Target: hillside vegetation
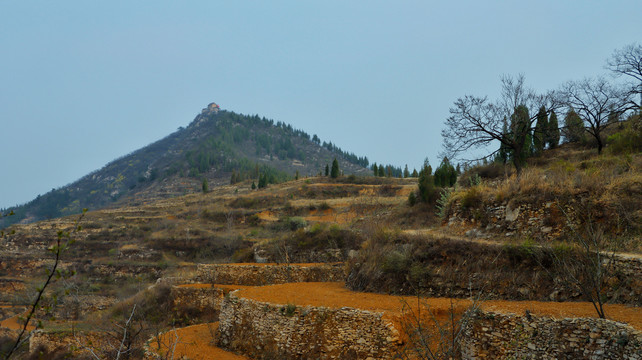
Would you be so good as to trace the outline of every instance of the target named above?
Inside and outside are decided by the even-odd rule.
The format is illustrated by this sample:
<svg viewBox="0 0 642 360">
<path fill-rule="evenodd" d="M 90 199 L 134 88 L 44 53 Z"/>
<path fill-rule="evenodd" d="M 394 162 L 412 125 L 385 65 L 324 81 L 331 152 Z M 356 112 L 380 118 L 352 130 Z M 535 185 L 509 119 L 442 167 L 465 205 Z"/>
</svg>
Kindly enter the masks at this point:
<svg viewBox="0 0 642 360">
<path fill-rule="evenodd" d="M 320 174 L 336 157 L 344 174 L 367 174 L 368 159 L 344 151 L 330 142 L 321 142 L 316 135 L 312 136 L 289 125 L 257 116 L 242 115 L 212 107 L 203 110 L 186 128 L 181 128 L 167 137 L 111 162 L 101 169 L 87 175 L 73 183 L 51 191 L 21 206 L 5 209 L 3 213 L 14 212 L 14 216 L 0 219 L 0 228 L 19 222 L 31 222 L 79 213 L 83 208 L 96 209 L 111 205 L 118 206 L 126 205 L 135 199 L 165 198 L 200 191 L 204 179 L 210 187 L 251 179 L 257 182 L 262 174 L 268 183 L 276 183 L 294 178 L 297 174 L 308 176 Z"/>
</svg>

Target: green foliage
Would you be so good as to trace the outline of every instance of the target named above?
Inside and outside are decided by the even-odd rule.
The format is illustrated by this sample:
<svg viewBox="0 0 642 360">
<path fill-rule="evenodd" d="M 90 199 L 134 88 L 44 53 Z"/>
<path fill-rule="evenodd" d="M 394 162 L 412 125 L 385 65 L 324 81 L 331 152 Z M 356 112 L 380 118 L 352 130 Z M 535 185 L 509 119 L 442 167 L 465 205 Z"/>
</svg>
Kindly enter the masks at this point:
<svg viewBox="0 0 642 360">
<path fill-rule="evenodd" d="M 546 134 L 545 141 L 551 149 L 552 149 L 558 146 L 560 139 L 560 131 L 557 116 L 555 111 L 551 111 L 548 123 L 548 126 L 546 130 Z"/>
<path fill-rule="evenodd" d="M 528 108 L 523 105 L 518 105 L 511 117 L 511 134 L 515 145 L 510 155 L 513 163 L 517 168 L 521 168 L 522 165 L 525 164 L 527 158 L 531 156 L 533 152 L 532 134 L 530 128 L 530 118 Z"/>
<path fill-rule="evenodd" d="M 413 169 L 413 171 L 411 175 L 411 177 L 417 178 L 418 177 L 418 173 L 416 169 Z"/>
<path fill-rule="evenodd" d="M 465 191 L 461 199 L 461 205 L 463 209 L 467 209 L 476 208 L 483 203 L 483 196 L 478 186 L 472 186 Z"/>
<path fill-rule="evenodd" d="M 630 154 L 642 151 L 642 122 L 638 116 L 636 119 L 630 119 L 623 130 L 612 135 L 607 138 L 607 144 L 609 144 L 608 151 L 613 154 Z"/>
<path fill-rule="evenodd" d="M 564 119 L 564 127 L 563 134 L 565 139 L 563 140 L 567 143 L 580 142 L 585 142 L 585 135 L 584 124 L 582 120 L 576 112 L 571 108 L 567 113 Z"/>
<path fill-rule="evenodd" d="M 447 157 L 444 157 L 441 163 L 434 173 L 434 182 L 435 186 L 442 187 L 448 187 L 452 186 L 456 183 L 457 179 L 457 172 L 455 168 L 449 161 Z"/>
<path fill-rule="evenodd" d="M 426 160 L 419 174 L 418 184 L 419 194 L 419 200 L 425 203 L 431 203 L 435 201 L 437 196 L 437 192 L 435 188 L 434 181 L 432 174 L 432 169 L 427 160 Z"/>
<path fill-rule="evenodd" d="M 307 226 L 307 221 L 302 217 L 297 217 L 299 216 L 295 217 L 291 217 L 287 219 L 287 222 L 289 229 L 293 231 L 304 228 Z"/>
<path fill-rule="evenodd" d="M 330 172 L 331 178 L 336 178 L 338 177 L 340 173 L 338 161 L 335 157 L 332 163 L 332 167 Z"/>
<path fill-rule="evenodd" d="M 548 120 L 548 116 L 545 109 L 542 105 L 539 110 L 537 114 L 537 123 L 533 135 L 533 142 L 534 150 L 536 154 L 541 154 L 545 148 L 546 142 L 546 134 L 549 127 Z"/>
<path fill-rule="evenodd" d="M 446 218 L 448 210 L 448 206 L 452 192 L 453 191 L 449 188 L 444 188 L 440 193 L 440 195 L 437 201 L 436 207 L 437 211 L 436 213 L 442 220 Z"/>
<path fill-rule="evenodd" d="M 283 315 L 289 317 L 293 316 L 295 313 L 297 308 L 295 304 L 288 304 L 284 306 L 280 309 L 280 310 Z"/>
<path fill-rule="evenodd" d="M 417 200 L 417 198 L 414 191 L 411 191 L 409 195 L 408 196 L 408 202 L 409 206 L 414 206 L 416 204 Z"/>
<path fill-rule="evenodd" d="M 209 192 L 209 188 L 208 183 L 206 178 L 204 178 L 202 182 L 202 192 L 205 193 Z"/>
<path fill-rule="evenodd" d="M 385 175 L 385 169 L 383 165 L 381 163 L 379 166 L 378 172 L 378 176 L 380 177 L 384 177 Z"/>
<path fill-rule="evenodd" d="M 408 165 L 406 164 L 404 169 L 403 176 L 404 178 L 408 178 L 410 175 L 409 168 L 408 170 Z"/>
<path fill-rule="evenodd" d="M 327 164 L 326 163 L 325 170 L 324 174 L 326 177 L 329 176 L 330 171 L 329 169 L 329 165 Z"/>
<path fill-rule="evenodd" d="M 251 185 L 251 189 L 254 190 L 256 189 L 256 185 L 254 181 L 253 181 Z"/>
</svg>

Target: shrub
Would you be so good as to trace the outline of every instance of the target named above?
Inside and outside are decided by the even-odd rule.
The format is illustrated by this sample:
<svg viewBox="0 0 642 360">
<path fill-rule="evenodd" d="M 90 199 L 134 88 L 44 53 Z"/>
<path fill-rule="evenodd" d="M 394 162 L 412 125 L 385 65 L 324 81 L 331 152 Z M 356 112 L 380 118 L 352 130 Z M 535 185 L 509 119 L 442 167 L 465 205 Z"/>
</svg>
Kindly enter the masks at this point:
<svg viewBox="0 0 642 360">
<path fill-rule="evenodd" d="M 461 204 L 462 208 L 467 209 L 475 208 L 482 204 L 483 198 L 482 194 L 478 186 L 474 186 L 466 190 L 461 199 Z"/>
<path fill-rule="evenodd" d="M 288 226 L 290 230 L 294 231 L 298 229 L 304 228 L 307 226 L 307 222 L 304 218 L 300 217 L 289 217 L 287 221 Z"/>
<path fill-rule="evenodd" d="M 414 191 L 411 191 L 408 197 L 408 202 L 409 206 L 414 206 L 416 204 L 417 200 L 417 198 Z"/>
</svg>

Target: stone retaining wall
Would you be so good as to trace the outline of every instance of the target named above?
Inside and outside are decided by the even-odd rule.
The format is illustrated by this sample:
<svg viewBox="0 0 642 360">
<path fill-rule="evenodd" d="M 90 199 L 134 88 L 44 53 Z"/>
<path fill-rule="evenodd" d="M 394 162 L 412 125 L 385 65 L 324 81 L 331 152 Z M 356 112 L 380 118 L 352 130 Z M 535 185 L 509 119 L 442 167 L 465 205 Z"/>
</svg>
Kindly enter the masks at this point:
<svg viewBox="0 0 642 360">
<path fill-rule="evenodd" d="M 296 282 L 324 282 L 343 281 L 345 277 L 344 265 L 340 263 L 332 264 L 290 265 L 257 265 L 245 264 L 241 265 L 227 264 L 199 264 L 197 270 L 196 281 L 203 283 L 223 284 L 246 285 L 257 286 L 271 284 L 278 284 Z"/>
<path fill-rule="evenodd" d="M 564 319 L 557 319 L 527 315 L 522 316 L 489 312 L 478 312 L 473 321 L 465 330 L 462 345 L 462 359 L 564 359 L 611 360 L 618 359 L 637 360 L 642 359 L 642 333 L 627 325 L 609 320 L 588 318 Z"/>
<path fill-rule="evenodd" d="M 172 286 L 170 294 L 171 298 L 172 309 L 177 317 L 186 318 L 196 318 L 201 322 L 216 321 L 219 315 L 224 294 L 224 290 L 219 288 L 212 287 L 208 288 L 184 287 Z"/>
<path fill-rule="evenodd" d="M 219 328 L 220 346 L 229 350 L 240 352 L 257 359 L 274 358 L 303 359 L 391 359 L 399 342 L 398 333 L 392 324 L 382 318 L 382 314 L 349 308 L 333 309 L 319 307 L 271 304 L 237 297 L 232 292 L 224 299 L 221 310 Z"/>
</svg>

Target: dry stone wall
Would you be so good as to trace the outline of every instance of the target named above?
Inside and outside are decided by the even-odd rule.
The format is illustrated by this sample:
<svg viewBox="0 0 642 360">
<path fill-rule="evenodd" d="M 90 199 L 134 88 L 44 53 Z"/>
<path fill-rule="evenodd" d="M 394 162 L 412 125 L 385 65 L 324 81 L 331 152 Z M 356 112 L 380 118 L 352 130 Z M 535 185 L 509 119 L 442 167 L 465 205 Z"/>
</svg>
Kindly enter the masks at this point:
<svg viewBox="0 0 642 360">
<path fill-rule="evenodd" d="M 183 318 L 198 318 L 200 322 L 211 321 L 216 321 L 220 312 L 221 304 L 224 294 L 223 289 L 213 287 L 205 288 L 187 287 L 173 286 L 170 293 L 172 306 L 175 316 Z"/>
<path fill-rule="evenodd" d="M 306 359 L 391 359 L 399 342 L 397 331 L 391 323 L 382 318 L 382 314 L 348 308 L 334 309 L 319 307 L 271 304 L 237 297 L 232 292 L 224 299 L 221 310 L 219 328 L 220 346 L 229 350 L 243 353 L 255 359 L 275 358 Z"/>
<path fill-rule="evenodd" d="M 278 284 L 296 282 L 324 282 L 343 281 L 345 278 L 345 272 L 343 264 L 337 263 L 335 264 L 293 265 L 256 265 L 246 264 L 242 265 L 226 264 L 198 264 L 197 270 L 196 281 L 204 283 L 246 285 L 250 285 L 257 286 L 271 284 Z"/>
<path fill-rule="evenodd" d="M 573 319 L 556 319 L 545 317 L 537 317 L 529 314 L 522 316 L 489 312 L 477 312 L 473 321 L 465 330 L 462 346 L 462 359 L 542 359 L 613 360 L 617 359 L 632 360 L 642 359 L 642 333 L 627 325 L 604 319 L 581 318 Z"/>
</svg>

